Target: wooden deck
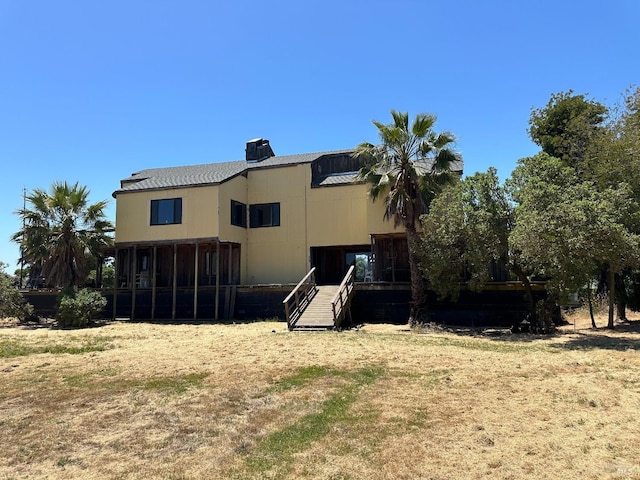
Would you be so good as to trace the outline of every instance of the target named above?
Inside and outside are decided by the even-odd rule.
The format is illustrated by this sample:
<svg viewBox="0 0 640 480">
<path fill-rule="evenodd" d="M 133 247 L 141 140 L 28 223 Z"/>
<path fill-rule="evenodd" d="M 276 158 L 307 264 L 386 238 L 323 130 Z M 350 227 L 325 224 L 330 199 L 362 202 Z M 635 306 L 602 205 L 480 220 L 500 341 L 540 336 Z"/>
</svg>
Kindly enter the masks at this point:
<svg viewBox="0 0 640 480">
<path fill-rule="evenodd" d="M 304 311 L 301 316 L 292 328 L 295 329 L 327 329 L 334 328 L 334 323 L 333 312 L 331 303 L 338 290 L 339 286 L 335 285 L 318 286 L 316 294 Z"/>
</svg>

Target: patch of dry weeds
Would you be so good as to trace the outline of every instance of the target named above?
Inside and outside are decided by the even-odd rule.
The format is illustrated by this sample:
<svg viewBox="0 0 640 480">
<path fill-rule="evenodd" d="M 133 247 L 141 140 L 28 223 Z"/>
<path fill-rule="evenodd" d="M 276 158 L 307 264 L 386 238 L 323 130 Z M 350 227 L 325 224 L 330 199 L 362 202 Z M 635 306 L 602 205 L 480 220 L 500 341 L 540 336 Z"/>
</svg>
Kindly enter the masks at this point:
<svg viewBox="0 0 640 480">
<path fill-rule="evenodd" d="M 552 337 L 468 334 L 440 331 L 418 334 L 407 332 L 406 327 L 367 325 L 354 332 L 288 333 L 283 323 L 264 322 L 233 325 L 176 325 L 114 323 L 82 331 L 11 327 L 0 329 L 0 342 L 11 341 L 34 347 L 47 344 L 66 345 L 86 336 L 109 338 L 110 349 L 80 353 L 36 353 L 0 359 L 0 478 L 87 478 L 136 479 L 149 478 L 422 479 L 445 478 L 594 478 L 625 479 L 640 478 L 640 420 L 640 335 L 633 320 L 613 331 L 589 329 L 589 322 L 566 325 Z"/>
</svg>

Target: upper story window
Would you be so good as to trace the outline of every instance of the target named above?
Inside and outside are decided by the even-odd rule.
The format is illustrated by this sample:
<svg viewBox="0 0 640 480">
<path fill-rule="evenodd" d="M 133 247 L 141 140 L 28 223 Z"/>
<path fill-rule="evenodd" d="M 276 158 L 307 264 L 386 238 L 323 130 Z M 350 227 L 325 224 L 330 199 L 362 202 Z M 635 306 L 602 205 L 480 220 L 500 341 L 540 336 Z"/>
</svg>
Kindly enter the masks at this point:
<svg viewBox="0 0 640 480">
<path fill-rule="evenodd" d="M 174 199 L 151 200 L 151 225 L 155 225 L 178 224 L 182 223 L 182 198 L 173 198 Z"/>
<path fill-rule="evenodd" d="M 250 205 L 250 228 L 280 226 L 280 203 L 269 203 L 265 204 L 258 204 Z"/>
<path fill-rule="evenodd" d="M 246 204 L 233 200 L 231 200 L 231 224 L 237 226 L 247 228 L 247 215 Z"/>
</svg>

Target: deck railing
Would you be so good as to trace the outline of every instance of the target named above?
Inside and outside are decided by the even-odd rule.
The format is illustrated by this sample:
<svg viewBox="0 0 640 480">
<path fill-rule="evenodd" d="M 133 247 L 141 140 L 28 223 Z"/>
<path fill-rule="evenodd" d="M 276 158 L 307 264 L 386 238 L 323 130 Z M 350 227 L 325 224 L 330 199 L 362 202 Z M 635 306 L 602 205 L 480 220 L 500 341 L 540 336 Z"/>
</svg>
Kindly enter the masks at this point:
<svg viewBox="0 0 640 480">
<path fill-rule="evenodd" d="M 354 273 L 355 269 L 353 265 L 352 265 L 345 276 L 332 302 L 332 306 L 335 328 L 339 329 L 346 315 L 351 321 L 351 302 L 354 292 Z"/>
<path fill-rule="evenodd" d="M 283 302 L 284 306 L 288 329 L 291 330 L 302 314 L 304 310 L 308 305 L 317 292 L 315 277 L 315 268 L 314 266 L 296 286 L 291 293 L 287 296 Z"/>
</svg>

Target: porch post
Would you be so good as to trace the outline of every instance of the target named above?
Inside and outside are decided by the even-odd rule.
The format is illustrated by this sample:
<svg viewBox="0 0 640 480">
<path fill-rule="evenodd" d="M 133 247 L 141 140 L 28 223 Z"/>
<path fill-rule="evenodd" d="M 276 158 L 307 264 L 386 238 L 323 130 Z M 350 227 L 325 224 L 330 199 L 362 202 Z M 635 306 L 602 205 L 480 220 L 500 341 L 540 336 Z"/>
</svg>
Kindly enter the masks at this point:
<svg viewBox="0 0 640 480">
<path fill-rule="evenodd" d="M 370 239 L 371 249 L 369 268 L 371 272 L 371 282 L 376 281 L 378 280 L 377 275 L 376 266 L 375 241 L 373 235 L 370 235 Z"/>
<path fill-rule="evenodd" d="M 113 316 L 112 320 L 115 320 L 117 315 L 117 295 L 119 284 L 118 266 L 119 260 L 119 250 L 116 246 L 115 251 L 115 261 L 114 274 L 113 297 Z"/>
<path fill-rule="evenodd" d="M 395 278 L 395 257 L 394 242 L 394 238 L 393 235 L 390 239 L 391 243 L 391 250 L 390 248 L 391 255 L 391 259 L 392 279 L 392 283 L 395 283 L 396 279 Z"/>
<path fill-rule="evenodd" d="M 198 295 L 198 284 L 199 276 L 198 267 L 199 261 L 198 263 L 199 251 L 199 244 L 200 243 L 196 242 L 195 247 L 195 255 L 194 278 L 194 291 L 193 310 L 194 308 L 193 316 L 193 320 L 197 319 Z"/>
<path fill-rule="evenodd" d="M 219 318 L 219 304 L 220 282 L 220 243 L 219 239 L 216 239 L 216 277 L 215 300 L 215 320 L 217 321 Z"/>
<path fill-rule="evenodd" d="M 152 270 L 152 294 L 151 317 L 152 321 L 155 319 L 156 301 L 156 286 L 157 288 L 156 279 L 157 269 L 156 265 L 157 259 L 157 246 L 154 245 L 153 249 Z"/>
<path fill-rule="evenodd" d="M 173 287 L 172 296 L 172 320 L 176 320 L 176 312 L 177 290 L 177 245 L 178 244 L 174 243 L 173 248 L 173 280 L 172 289 Z"/>
<path fill-rule="evenodd" d="M 212 255 L 211 248 L 211 244 L 207 244 L 208 259 L 206 263 L 207 263 L 208 277 L 208 281 L 207 286 L 211 286 L 212 282 L 211 281 L 213 275 L 213 271 L 211 267 Z"/>
<path fill-rule="evenodd" d="M 137 247 L 135 244 L 133 247 L 132 276 L 131 275 L 132 287 L 131 312 L 131 320 L 135 319 L 136 298 L 137 288 Z"/>
<path fill-rule="evenodd" d="M 233 272 L 232 257 L 232 244 L 230 243 L 227 245 L 229 250 L 228 257 L 228 285 L 232 285 L 233 281 L 232 272 Z"/>
</svg>

